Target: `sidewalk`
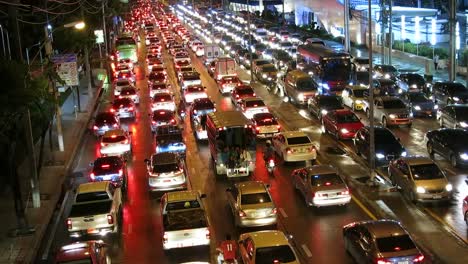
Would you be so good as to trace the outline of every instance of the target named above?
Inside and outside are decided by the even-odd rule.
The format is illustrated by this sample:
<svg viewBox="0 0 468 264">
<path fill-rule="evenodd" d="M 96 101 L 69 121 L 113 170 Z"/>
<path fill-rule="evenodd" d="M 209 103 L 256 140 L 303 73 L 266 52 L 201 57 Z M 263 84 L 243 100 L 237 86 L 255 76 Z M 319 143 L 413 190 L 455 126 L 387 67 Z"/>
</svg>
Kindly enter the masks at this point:
<svg viewBox="0 0 468 264">
<path fill-rule="evenodd" d="M 44 146 L 44 161 L 39 177 L 41 197 L 41 208 L 32 208 L 31 191 L 27 158 L 18 169 L 18 176 L 21 182 L 22 193 L 25 198 L 26 215 L 29 226 L 36 230 L 32 235 L 12 237 L 10 232 L 18 226 L 11 191 L 7 191 L 0 200 L 0 218 L 2 222 L 0 229 L 0 264 L 7 263 L 35 263 L 36 255 L 55 209 L 61 192 L 62 184 L 72 165 L 83 136 L 87 129 L 102 90 L 106 76 L 106 69 L 92 69 L 96 87 L 93 87 L 93 97 L 89 97 L 86 78 L 80 79 L 80 90 L 81 112 L 75 114 L 74 109 L 75 103 L 75 91 L 67 98 L 62 107 L 62 122 L 65 152 L 59 152 L 58 147 L 55 122 L 53 126 L 52 141 L 53 150 L 50 150 L 48 136 L 46 138 Z M 35 151 L 39 153 L 40 142 L 36 142 Z"/>
</svg>

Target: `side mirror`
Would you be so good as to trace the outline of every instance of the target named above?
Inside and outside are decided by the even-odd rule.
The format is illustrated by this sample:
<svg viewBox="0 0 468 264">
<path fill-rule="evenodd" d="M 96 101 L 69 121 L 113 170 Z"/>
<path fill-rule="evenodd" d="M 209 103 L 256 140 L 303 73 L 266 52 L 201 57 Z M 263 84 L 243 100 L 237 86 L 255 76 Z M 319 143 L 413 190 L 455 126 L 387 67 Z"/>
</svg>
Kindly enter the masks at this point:
<svg viewBox="0 0 468 264">
<path fill-rule="evenodd" d="M 200 198 L 202 198 L 202 199 L 207 197 L 207 195 L 206 194 L 202 194 L 201 193 Z"/>
</svg>

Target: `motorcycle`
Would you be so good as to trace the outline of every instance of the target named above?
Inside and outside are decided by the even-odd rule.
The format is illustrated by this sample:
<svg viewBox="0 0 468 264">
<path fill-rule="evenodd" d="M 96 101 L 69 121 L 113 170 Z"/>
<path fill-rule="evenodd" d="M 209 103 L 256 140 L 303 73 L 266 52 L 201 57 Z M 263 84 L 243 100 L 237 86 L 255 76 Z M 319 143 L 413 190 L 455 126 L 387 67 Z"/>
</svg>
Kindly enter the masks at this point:
<svg viewBox="0 0 468 264">
<path fill-rule="evenodd" d="M 274 158 L 269 158 L 267 164 L 266 163 L 268 173 L 270 174 L 268 175 L 273 175 L 273 172 L 276 165 L 275 162 Z"/>
</svg>

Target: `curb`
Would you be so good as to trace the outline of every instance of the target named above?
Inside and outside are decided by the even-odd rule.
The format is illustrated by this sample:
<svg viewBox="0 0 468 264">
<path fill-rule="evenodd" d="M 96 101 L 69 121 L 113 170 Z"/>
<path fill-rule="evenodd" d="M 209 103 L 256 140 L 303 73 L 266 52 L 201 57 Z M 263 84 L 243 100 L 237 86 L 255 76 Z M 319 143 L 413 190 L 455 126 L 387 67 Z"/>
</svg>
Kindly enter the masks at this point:
<svg viewBox="0 0 468 264">
<path fill-rule="evenodd" d="M 79 148 L 82 144 L 84 134 L 86 133 L 87 127 L 93 115 L 102 94 L 104 84 L 104 80 L 98 80 L 96 87 L 97 88 L 95 97 L 88 108 L 86 109 L 90 111 L 85 114 L 89 115 L 84 117 L 85 121 L 79 128 L 79 141 L 74 145 L 70 155 L 67 160 L 63 168 L 64 168 L 61 176 L 59 182 L 58 182 L 61 187 L 64 181 L 69 174 L 73 163 L 78 152 Z M 15 260 L 15 263 L 34 263 L 38 256 L 39 251 L 42 245 L 45 233 L 53 222 L 53 216 L 55 211 L 56 205 L 48 209 L 53 209 L 49 214 L 49 219 L 44 226 L 40 226 L 37 231 L 38 237 L 35 241 L 31 251 L 32 253 L 26 254 L 30 257 L 24 257 L 23 260 L 18 261 L 18 259 Z M 51 234 L 54 238 L 58 221 L 55 221 Z M 52 200 L 52 204 L 57 204 L 59 199 L 58 197 Z M 61 209 L 57 216 L 57 219 L 60 219 L 63 212 Z M 26 260 L 32 260 L 29 262 Z"/>
</svg>

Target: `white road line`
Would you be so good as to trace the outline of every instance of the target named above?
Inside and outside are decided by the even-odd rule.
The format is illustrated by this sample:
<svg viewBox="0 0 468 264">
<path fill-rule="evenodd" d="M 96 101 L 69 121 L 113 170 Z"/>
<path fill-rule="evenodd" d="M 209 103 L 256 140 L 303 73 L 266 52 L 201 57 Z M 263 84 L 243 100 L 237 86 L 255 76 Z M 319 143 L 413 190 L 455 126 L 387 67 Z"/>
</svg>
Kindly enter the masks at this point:
<svg viewBox="0 0 468 264">
<path fill-rule="evenodd" d="M 458 174 L 453 170 L 454 169 L 449 168 L 444 168 L 446 171 L 454 175 Z"/>
<path fill-rule="evenodd" d="M 128 227 L 128 232 L 126 233 L 131 234 L 132 232 L 132 224 L 129 224 Z"/>
<path fill-rule="evenodd" d="M 390 215 L 392 218 L 397 219 L 397 217 L 393 211 L 386 205 L 384 201 L 380 200 L 377 200 L 376 202 L 379 207 L 386 213 Z"/>
<path fill-rule="evenodd" d="M 312 254 L 308 248 L 307 245 L 303 244 L 302 243 L 301 247 L 304 252 L 308 258 L 311 258 L 312 256 Z"/>
<path fill-rule="evenodd" d="M 287 218 L 288 216 L 284 210 L 283 208 L 279 208 L 279 210 L 283 218 Z"/>
</svg>

